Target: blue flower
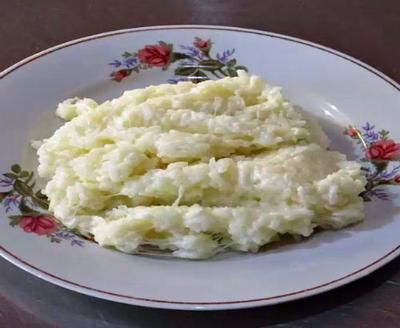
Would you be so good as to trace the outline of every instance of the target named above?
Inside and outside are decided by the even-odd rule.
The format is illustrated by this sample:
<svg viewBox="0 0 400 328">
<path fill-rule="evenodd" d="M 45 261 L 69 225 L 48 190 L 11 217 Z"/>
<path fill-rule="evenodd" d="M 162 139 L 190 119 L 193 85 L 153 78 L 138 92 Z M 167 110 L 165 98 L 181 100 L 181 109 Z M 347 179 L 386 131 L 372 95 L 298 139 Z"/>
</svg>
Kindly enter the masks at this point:
<svg viewBox="0 0 400 328">
<path fill-rule="evenodd" d="M 371 143 L 378 140 L 379 138 L 379 137 L 378 133 L 375 132 L 371 130 L 363 134 L 363 138 L 366 139 L 367 142 Z"/>
<path fill-rule="evenodd" d="M 231 56 L 234 54 L 235 50 L 235 48 L 234 48 L 230 50 L 229 49 L 222 52 L 222 54 L 218 53 L 216 55 L 217 59 L 221 62 L 225 64 L 229 61 Z"/>
<path fill-rule="evenodd" d="M 0 187 L 8 187 L 12 185 L 13 182 L 14 181 L 6 177 L 1 177 L 0 180 Z"/>
<path fill-rule="evenodd" d="M 377 197 L 378 199 L 385 200 L 390 200 L 390 196 L 385 190 L 378 188 L 374 189 L 373 189 L 369 191 L 368 191 L 367 195 L 371 197 Z"/>
<path fill-rule="evenodd" d="M 84 243 L 84 241 L 83 240 L 73 239 L 71 242 L 71 246 L 78 245 L 76 246 L 83 247 Z"/>
<path fill-rule="evenodd" d="M 3 204 L 6 210 L 6 214 L 7 213 L 14 207 L 16 208 L 19 206 L 20 202 L 20 195 L 13 193 L 9 195 L 3 200 Z"/>
<path fill-rule="evenodd" d="M 180 47 L 186 55 L 196 58 L 201 60 L 203 57 L 203 55 L 201 51 L 196 48 L 192 46 L 188 46 L 180 45 Z"/>
<path fill-rule="evenodd" d="M 383 171 L 378 176 L 384 180 L 389 180 L 397 176 L 400 171 L 400 165 L 397 165 L 391 168 L 392 169 L 387 169 Z"/>
<path fill-rule="evenodd" d="M 54 233 L 54 235 L 65 240 L 70 240 L 74 238 L 75 236 L 75 235 L 69 232 L 63 231 L 58 231 Z"/>
<path fill-rule="evenodd" d="M 113 60 L 115 61 L 109 63 L 109 65 L 110 65 L 116 68 L 120 67 L 122 65 L 121 61 L 117 60 Z"/>
<path fill-rule="evenodd" d="M 68 241 L 70 241 L 71 246 L 77 245 L 78 246 L 83 247 L 84 243 L 84 241 L 77 238 L 76 235 L 70 232 L 66 231 L 58 231 L 53 234 L 53 235 L 58 238 Z"/>
<path fill-rule="evenodd" d="M 135 57 L 130 57 L 124 60 L 124 64 L 127 68 L 131 68 L 132 67 L 137 66 L 138 62 L 137 58 Z"/>
<path fill-rule="evenodd" d="M 366 122 L 365 126 L 362 126 L 361 128 L 366 131 L 372 130 L 376 127 L 373 125 L 372 125 L 368 122 Z"/>
<path fill-rule="evenodd" d="M 372 143 L 378 140 L 379 138 L 379 134 L 374 131 L 375 127 L 375 126 L 367 122 L 366 125 L 361 127 L 363 131 L 362 136 L 366 142 L 367 141 L 368 143 Z"/>
</svg>

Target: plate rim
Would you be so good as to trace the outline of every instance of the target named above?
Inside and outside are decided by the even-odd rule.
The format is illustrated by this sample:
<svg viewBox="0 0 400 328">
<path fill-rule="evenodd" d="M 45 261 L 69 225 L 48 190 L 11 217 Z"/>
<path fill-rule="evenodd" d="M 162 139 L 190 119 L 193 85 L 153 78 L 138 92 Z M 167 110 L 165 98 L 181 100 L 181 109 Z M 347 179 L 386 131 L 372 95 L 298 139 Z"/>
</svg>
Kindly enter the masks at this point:
<svg viewBox="0 0 400 328">
<path fill-rule="evenodd" d="M 347 284 L 368 275 L 391 261 L 400 254 L 400 244 L 381 257 L 361 268 L 344 276 L 322 284 L 305 289 L 284 294 L 252 299 L 215 302 L 206 302 L 178 301 L 146 298 L 119 294 L 82 285 L 47 272 L 20 258 L 0 244 L 0 256 L 27 272 L 50 283 L 84 294 L 107 300 L 147 307 L 182 310 L 222 310 L 246 308 L 276 304 L 299 299 L 319 294 Z M 211 25 L 163 25 L 129 28 L 95 34 L 65 42 L 31 55 L 0 72 L 0 81 L 8 75 L 27 64 L 39 58 L 64 48 L 89 41 L 112 36 L 152 30 L 179 30 L 183 29 L 206 30 L 219 30 L 253 34 L 282 39 L 318 49 L 340 57 L 361 67 L 380 78 L 400 92 L 400 85 L 394 80 L 375 68 L 355 58 L 344 53 L 322 45 L 299 38 L 277 33 L 259 30 L 229 26 Z"/>
</svg>

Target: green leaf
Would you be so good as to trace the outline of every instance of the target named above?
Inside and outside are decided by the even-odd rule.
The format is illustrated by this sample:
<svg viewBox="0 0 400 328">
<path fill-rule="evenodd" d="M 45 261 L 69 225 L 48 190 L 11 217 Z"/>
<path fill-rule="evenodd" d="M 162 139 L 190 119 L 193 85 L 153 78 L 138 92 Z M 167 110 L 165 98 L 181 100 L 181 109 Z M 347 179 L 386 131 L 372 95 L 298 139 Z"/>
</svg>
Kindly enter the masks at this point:
<svg viewBox="0 0 400 328">
<path fill-rule="evenodd" d="M 49 203 L 46 196 L 42 196 L 41 198 L 33 197 L 31 198 L 34 204 L 38 206 L 43 209 L 48 210 L 49 206 Z"/>
<path fill-rule="evenodd" d="M 34 186 L 35 188 L 36 183 L 34 180 L 33 183 L 27 186 L 33 190 Z"/>
<path fill-rule="evenodd" d="M 40 199 L 47 200 L 47 196 L 43 194 L 39 189 L 35 194 L 35 198 L 36 197 Z"/>
<path fill-rule="evenodd" d="M 31 196 L 33 193 L 32 189 L 24 182 L 20 180 L 16 180 L 15 184 L 14 185 L 15 191 L 19 194 L 23 196 Z"/>
<path fill-rule="evenodd" d="M 175 62 L 179 60 L 191 58 L 191 57 L 183 53 L 175 52 L 171 54 L 170 62 Z"/>
<path fill-rule="evenodd" d="M 238 70 L 243 70 L 247 72 L 248 72 L 248 71 L 247 67 L 246 67 L 242 65 L 239 65 L 235 67 L 236 72 Z"/>
<path fill-rule="evenodd" d="M 223 67 L 224 65 L 224 64 L 217 60 L 209 59 L 207 60 L 203 60 L 199 62 L 199 68 L 208 71 L 212 71 L 217 70 Z"/>
<path fill-rule="evenodd" d="M 162 41 L 158 41 L 159 45 L 163 46 L 164 47 L 168 47 L 171 45 L 166 43 L 167 42 Z"/>
<path fill-rule="evenodd" d="M 10 218 L 8 219 L 12 220 L 21 218 L 21 215 L 12 215 L 7 217 Z"/>
<path fill-rule="evenodd" d="M 49 204 L 47 200 L 38 199 L 36 198 L 32 198 L 33 203 L 37 205 L 38 206 L 43 209 L 48 210 L 49 206 Z"/>
<path fill-rule="evenodd" d="M 234 68 L 230 67 L 228 67 L 227 70 L 229 76 L 231 77 L 235 77 L 237 76 L 237 72 Z"/>
<path fill-rule="evenodd" d="M 20 165 L 16 164 L 15 164 L 11 166 L 11 171 L 12 171 L 18 174 L 21 170 L 21 169 Z"/>
<path fill-rule="evenodd" d="M 235 66 L 237 62 L 237 60 L 236 59 L 232 59 L 230 60 L 225 64 L 228 66 Z"/>
<path fill-rule="evenodd" d="M 125 52 L 121 55 L 125 58 L 127 58 L 133 56 L 133 53 L 128 52 L 128 51 Z"/>
<path fill-rule="evenodd" d="M 29 172 L 24 170 L 24 171 L 21 172 L 19 176 L 21 177 L 19 178 L 24 178 L 29 176 Z"/>
<path fill-rule="evenodd" d="M 18 225 L 19 225 L 21 218 L 21 216 L 9 216 L 10 221 L 9 222 L 10 226 L 14 227 Z"/>
<path fill-rule="evenodd" d="M 384 171 L 387 167 L 389 165 L 388 161 L 381 161 L 377 160 L 373 160 L 370 162 L 374 165 L 375 165 L 377 171 L 380 172 Z"/>
<path fill-rule="evenodd" d="M 378 133 L 381 138 L 381 139 L 385 140 L 387 139 L 389 135 L 389 131 L 385 130 L 382 130 L 378 132 Z"/>
<path fill-rule="evenodd" d="M 25 179 L 25 183 L 28 184 L 29 184 L 29 181 L 30 183 L 34 175 L 34 173 L 32 172 L 30 172 L 28 177 L 29 178 Z"/>
<path fill-rule="evenodd" d="M 197 70 L 197 68 L 195 67 L 179 67 L 175 69 L 175 75 L 184 76 L 188 76 L 194 74 Z"/>
<path fill-rule="evenodd" d="M 191 75 L 196 76 L 207 77 L 208 79 L 208 75 L 202 71 L 200 70 L 198 70 Z"/>
<path fill-rule="evenodd" d="M 2 174 L 8 178 L 12 179 L 13 180 L 17 179 L 18 177 L 16 174 L 12 173 L 3 173 L 5 174 Z"/>
<path fill-rule="evenodd" d="M 40 214 L 39 212 L 34 210 L 25 204 L 25 202 L 23 200 L 20 202 L 19 209 L 21 213 L 21 214 L 28 215 L 35 215 Z"/>
<path fill-rule="evenodd" d="M 195 83 L 199 83 L 203 81 L 207 80 L 210 78 L 207 75 L 207 74 L 200 70 L 197 70 L 192 74 L 189 76 L 203 77 L 200 79 L 201 78 L 197 79 L 193 79 L 192 82 Z"/>
</svg>

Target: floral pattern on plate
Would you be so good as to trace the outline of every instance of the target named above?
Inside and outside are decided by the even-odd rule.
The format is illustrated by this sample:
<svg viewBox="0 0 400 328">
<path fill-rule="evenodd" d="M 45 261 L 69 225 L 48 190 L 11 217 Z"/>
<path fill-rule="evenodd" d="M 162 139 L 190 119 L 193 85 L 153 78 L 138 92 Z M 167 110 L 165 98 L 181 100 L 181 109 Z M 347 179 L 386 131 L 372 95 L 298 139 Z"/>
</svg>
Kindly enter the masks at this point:
<svg viewBox="0 0 400 328">
<path fill-rule="evenodd" d="M 212 78 L 210 77 L 221 78 L 227 76 L 237 76 L 237 70 L 248 70 L 245 66 L 239 65 L 233 56 L 235 52 L 235 48 L 225 50 L 217 53 L 213 57 L 212 52 L 213 43 L 210 39 L 206 40 L 196 37 L 191 45 L 179 45 L 177 51 L 173 44 L 160 41 L 157 44 L 147 45 L 135 52 L 124 52 L 121 59 L 116 59 L 109 64 L 116 69 L 110 75 L 113 80 L 119 82 L 134 72 L 138 73 L 143 70 L 151 68 L 160 68 L 167 71 L 171 64 L 177 64 L 174 70 L 174 76 L 167 81 L 170 83 L 176 83 L 180 81 L 191 81 L 197 83 Z"/>
<path fill-rule="evenodd" d="M 34 173 L 24 170 L 17 164 L 12 166 L 10 171 L 0 176 L 0 203 L 5 210 L 9 215 L 9 224 L 14 227 L 19 227 L 25 232 L 48 237 L 51 242 L 61 243 L 62 241 L 69 242 L 72 247 L 74 245 L 82 247 L 84 244 L 84 238 L 90 240 L 90 237 L 83 236 L 77 231 L 68 229 L 48 211 L 48 201 L 45 195 L 42 194 L 40 190 L 35 191 L 35 186 Z"/>
<path fill-rule="evenodd" d="M 365 125 L 358 128 L 351 126 L 345 129 L 344 133 L 352 139 L 356 141 L 361 148 L 362 154 L 360 161 L 364 164 L 362 168 L 365 172 L 367 179 L 366 189 L 361 195 L 365 201 L 370 201 L 374 198 L 385 200 L 390 200 L 390 194 L 382 187 L 389 185 L 400 185 L 400 164 L 398 161 L 400 158 L 400 144 L 389 137 L 389 131 L 383 130 L 377 130 L 375 126 L 367 122 Z"/>
</svg>

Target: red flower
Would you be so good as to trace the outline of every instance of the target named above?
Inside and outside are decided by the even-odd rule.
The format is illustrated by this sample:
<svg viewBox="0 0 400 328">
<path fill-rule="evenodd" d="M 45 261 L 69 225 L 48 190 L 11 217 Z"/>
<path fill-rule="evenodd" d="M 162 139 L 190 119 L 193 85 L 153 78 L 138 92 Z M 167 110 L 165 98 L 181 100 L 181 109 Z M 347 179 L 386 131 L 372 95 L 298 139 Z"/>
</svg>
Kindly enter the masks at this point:
<svg viewBox="0 0 400 328">
<path fill-rule="evenodd" d="M 55 222 L 51 217 L 47 216 L 25 216 L 23 217 L 22 217 L 19 224 L 22 229 L 26 232 L 31 233 L 35 233 L 39 235 L 47 235 L 52 233 L 57 230 L 57 227 Z"/>
<path fill-rule="evenodd" d="M 359 133 L 357 129 L 352 127 L 348 127 L 350 128 L 346 129 L 344 133 L 349 136 L 352 137 L 356 137 Z"/>
<path fill-rule="evenodd" d="M 204 40 L 200 38 L 196 37 L 194 42 L 193 43 L 195 47 L 203 51 L 206 51 L 210 49 L 211 44 L 210 40 Z"/>
<path fill-rule="evenodd" d="M 112 80 L 119 82 L 127 76 L 131 74 L 131 70 L 123 69 L 121 70 L 116 71 L 112 73 L 111 74 Z"/>
<path fill-rule="evenodd" d="M 369 146 L 368 151 L 368 158 L 372 160 L 392 160 L 399 156 L 400 154 L 400 144 L 396 144 L 393 140 L 388 139 L 386 140 L 380 140 L 373 143 Z"/>
<path fill-rule="evenodd" d="M 170 55 L 170 49 L 165 45 L 162 44 L 158 45 L 148 45 L 146 46 L 142 49 L 138 51 L 138 57 L 140 61 L 151 66 L 162 67 L 167 65 L 169 61 Z"/>
<path fill-rule="evenodd" d="M 395 178 L 394 176 L 394 182 L 398 184 L 400 184 L 400 176 L 396 176 Z"/>
</svg>

